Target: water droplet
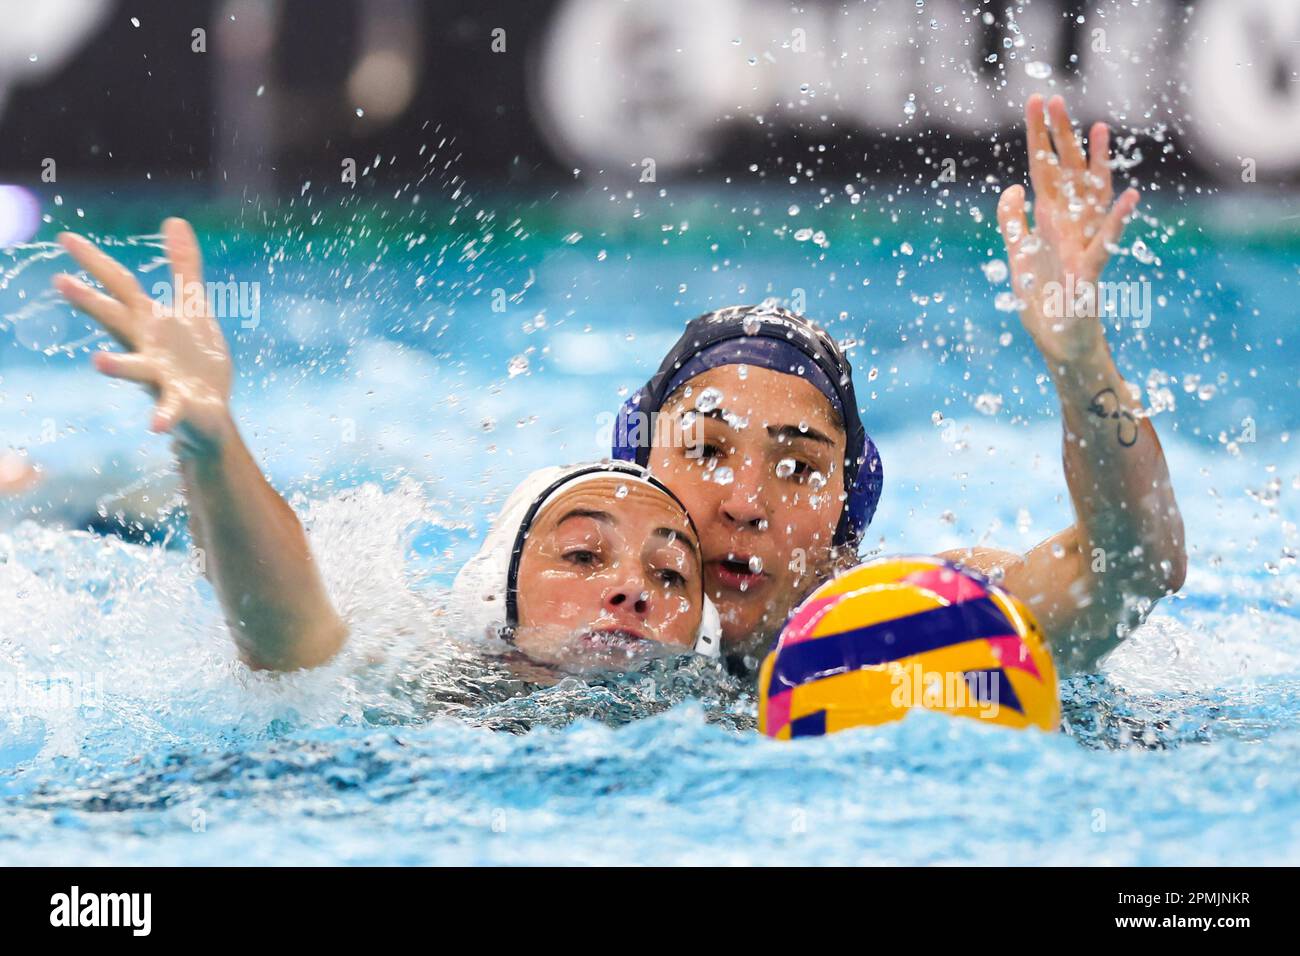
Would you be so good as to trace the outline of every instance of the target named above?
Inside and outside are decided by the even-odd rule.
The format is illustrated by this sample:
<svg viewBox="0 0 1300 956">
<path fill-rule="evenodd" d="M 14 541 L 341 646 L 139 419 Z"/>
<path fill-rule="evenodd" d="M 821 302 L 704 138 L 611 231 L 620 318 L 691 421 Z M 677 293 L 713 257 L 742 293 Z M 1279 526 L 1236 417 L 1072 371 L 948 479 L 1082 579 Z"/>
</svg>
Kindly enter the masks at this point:
<svg viewBox="0 0 1300 956">
<path fill-rule="evenodd" d="M 1008 268 L 1006 262 L 1000 259 L 993 259 L 983 264 L 982 268 L 987 280 L 991 283 L 996 284 L 1005 281 L 1008 275 Z"/>
<path fill-rule="evenodd" d="M 710 387 L 702 390 L 695 403 L 695 409 L 699 412 L 706 414 L 715 410 L 720 406 L 723 399 L 723 393 L 717 388 Z"/>
<path fill-rule="evenodd" d="M 994 302 L 995 306 L 999 311 L 1008 312 L 1012 312 L 1017 310 L 1019 306 L 1019 302 L 1014 294 L 1008 291 L 1002 291 L 996 296 Z"/>
<path fill-rule="evenodd" d="M 1027 75 L 1034 79 L 1046 79 L 1052 75 L 1052 67 L 1047 63 L 1040 61 L 1030 61 L 1025 64 L 1025 71 Z"/>
<path fill-rule="evenodd" d="M 787 458 L 779 461 L 775 470 L 778 478 L 788 478 L 793 474 L 796 467 L 796 462 L 792 459 Z"/>
<path fill-rule="evenodd" d="M 508 364 L 508 372 L 510 379 L 529 372 L 529 361 L 523 354 L 512 357 Z"/>
<path fill-rule="evenodd" d="M 718 467 L 712 471 L 710 479 L 720 485 L 730 485 L 734 480 L 734 473 L 731 468 L 723 466 L 724 467 Z"/>
</svg>

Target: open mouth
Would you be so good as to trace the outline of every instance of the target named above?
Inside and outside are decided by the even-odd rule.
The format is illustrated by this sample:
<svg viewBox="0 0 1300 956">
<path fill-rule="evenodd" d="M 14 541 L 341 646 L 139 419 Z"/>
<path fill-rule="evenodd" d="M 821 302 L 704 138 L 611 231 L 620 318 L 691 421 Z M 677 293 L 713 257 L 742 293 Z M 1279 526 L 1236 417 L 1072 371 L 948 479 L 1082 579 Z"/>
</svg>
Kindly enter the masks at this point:
<svg viewBox="0 0 1300 956">
<path fill-rule="evenodd" d="M 750 555 L 731 555 L 726 558 L 710 562 L 719 583 L 726 588 L 742 591 L 751 591 L 763 585 L 770 577 L 764 572 L 755 570 Z"/>
</svg>

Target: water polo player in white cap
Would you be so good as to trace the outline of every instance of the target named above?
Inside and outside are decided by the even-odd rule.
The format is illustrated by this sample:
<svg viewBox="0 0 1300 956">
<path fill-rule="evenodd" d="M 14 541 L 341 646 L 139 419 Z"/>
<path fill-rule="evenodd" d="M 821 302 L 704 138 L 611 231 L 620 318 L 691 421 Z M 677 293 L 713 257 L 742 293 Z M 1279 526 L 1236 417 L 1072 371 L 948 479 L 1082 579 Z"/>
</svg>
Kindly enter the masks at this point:
<svg viewBox="0 0 1300 956">
<path fill-rule="evenodd" d="M 510 643 L 529 659 L 568 668 L 628 666 L 646 654 L 679 648 L 717 655 L 718 618 L 704 599 L 699 539 L 683 505 L 662 485 L 634 463 L 599 463 L 535 473 L 511 498 L 481 550 L 456 580 L 451 611 L 465 614 L 465 625 Z M 205 556 L 205 572 L 214 585 L 241 658 L 256 669 L 293 670 L 328 662 L 346 642 L 349 629 L 330 602 L 298 518 L 265 478 L 235 426 L 229 406 L 233 365 L 219 327 L 210 314 L 164 309 L 148 297 L 130 272 L 85 238 L 64 233 L 63 246 L 106 289 L 106 294 L 67 274 L 55 283 L 72 304 L 94 317 L 128 352 L 96 352 L 95 365 L 102 373 L 143 384 L 157 399 L 151 428 L 174 435 L 193 538 Z M 163 223 L 164 246 L 178 287 L 201 280 L 200 251 L 191 226 L 181 219 Z"/>
</svg>

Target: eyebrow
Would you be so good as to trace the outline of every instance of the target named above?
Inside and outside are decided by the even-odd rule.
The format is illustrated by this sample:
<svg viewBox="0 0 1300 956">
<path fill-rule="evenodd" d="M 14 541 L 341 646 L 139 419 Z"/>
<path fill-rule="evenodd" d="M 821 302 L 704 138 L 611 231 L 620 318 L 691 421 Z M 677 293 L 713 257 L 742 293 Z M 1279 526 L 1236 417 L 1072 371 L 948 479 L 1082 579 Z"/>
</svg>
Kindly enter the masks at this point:
<svg viewBox="0 0 1300 956">
<path fill-rule="evenodd" d="M 822 432 L 806 425 L 802 428 L 791 425 L 768 426 L 767 430 L 773 438 L 782 439 L 809 439 L 819 443 L 833 446 L 835 443 L 833 439 Z"/>
<path fill-rule="evenodd" d="M 674 529 L 666 526 L 654 529 L 653 535 L 667 539 L 671 542 L 681 542 L 686 545 L 689 553 L 696 560 L 697 566 L 701 561 L 698 543 L 691 537 L 680 529 Z"/>
<path fill-rule="evenodd" d="M 684 542 L 694 551 L 698 546 L 694 539 L 685 531 L 664 526 L 655 529 L 653 533 L 656 536 Z"/>
<path fill-rule="evenodd" d="M 699 544 L 687 533 L 680 529 L 663 526 L 654 529 L 651 536 L 663 538 L 670 541 L 679 541 L 686 545 L 687 549 L 698 565 L 701 560 L 699 550 Z M 611 513 L 598 510 L 577 508 L 569 511 L 555 524 L 556 529 L 571 518 L 588 518 L 606 523 L 617 524 L 616 520 Z"/>
<path fill-rule="evenodd" d="M 603 511 L 590 509 L 580 509 L 573 509 L 568 512 L 556 522 L 556 527 L 573 518 L 579 518 L 584 517 L 611 524 L 617 523 L 614 517 L 611 513 Z"/>
<path fill-rule="evenodd" d="M 795 425 L 786 424 L 781 426 L 769 425 L 765 428 L 773 439 L 808 439 L 820 443 L 833 446 L 835 442 L 831 437 L 820 431 L 805 424 L 802 428 Z M 703 417 L 721 421 L 725 424 L 730 425 L 729 418 L 739 417 L 724 409 L 717 408 L 707 412 L 700 412 L 693 410 L 687 410 L 683 415 L 690 414 L 703 415 Z"/>
<path fill-rule="evenodd" d="M 578 508 L 568 512 L 556 523 L 557 527 L 572 518 L 589 518 L 606 523 L 618 524 L 613 514 L 605 511 Z M 693 551 L 698 549 L 698 544 L 685 530 L 664 526 L 655 528 L 651 535 L 673 540 L 679 540 L 687 544 Z"/>
</svg>

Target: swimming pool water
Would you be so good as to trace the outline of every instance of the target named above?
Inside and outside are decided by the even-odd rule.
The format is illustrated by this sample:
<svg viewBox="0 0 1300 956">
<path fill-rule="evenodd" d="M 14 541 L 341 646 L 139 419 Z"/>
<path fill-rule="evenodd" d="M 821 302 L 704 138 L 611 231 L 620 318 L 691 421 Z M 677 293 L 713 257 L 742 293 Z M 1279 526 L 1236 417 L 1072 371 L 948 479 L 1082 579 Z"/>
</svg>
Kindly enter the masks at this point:
<svg viewBox="0 0 1300 956">
<path fill-rule="evenodd" d="M 149 233 L 165 212 L 194 213 L 212 278 L 260 282 L 261 318 L 254 329 L 226 320 L 239 374 L 234 404 L 247 441 L 306 518 L 331 591 L 356 630 L 347 655 L 317 672 L 272 679 L 236 662 L 210 590 L 194 568 L 179 521 L 159 548 L 19 520 L 39 501 L 45 522 L 78 521 L 120 491 L 170 499 L 166 442 L 148 435 L 145 397 L 93 375 L 84 353 L 90 328 L 45 297 L 54 262 L 27 248 L 0 260 L 0 433 L 46 470 L 45 492 L 0 506 L 0 805 L 0 861 L 16 863 L 572 863 L 1294 863 L 1300 856 L 1300 640 L 1295 600 L 1297 359 L 1291 316 L 1299 279 L 1295 233 L 1224 229 L 1217 200 L 1158 205 L 1135 229 L 1150 249 L 1121 259 L 1114 276 L 1151 282 L 1150 325 L 1110 333 L 1122 369 L 1152 400 L 1188 529 L 1189 581 L 1094 676 L 1065 682 L 1065 733 L 1015 733 L 923 713 L 891 726 L 784 745 L 754 734 L 752 689 L 695 661 L 615 678 L 568 682 L 512 700 L 500 686 L 458 697 L 471 675 L 439 629 L 438 595 L 513 482 L 538 465 L 599 456 L 622 391 L 640 384 L 688 317 L 726 302 L 798 298 L 841 339 L 851 338 L 866 420 L 884 455 L 887 486 L 867 545 L 884 553 L 929 552 L 973 541 L 1024 549 L 1069 522 L 1052 399 L 1014 314 L 999 311 L 980 263 L 998 257 L 990 195 L 850 206 L 774 191 L 713 200 L 690 194 L 613 201 L 588 197 L 440 204 L 300 202 L 256 215 L 153 198 L 51 210 L 57 224 L 124 237 Z M 139 266 L 157 254 L 147 242 L 125 250 Z M 805 226 L 826 239 L 795 239 Z"/>
</svg>

